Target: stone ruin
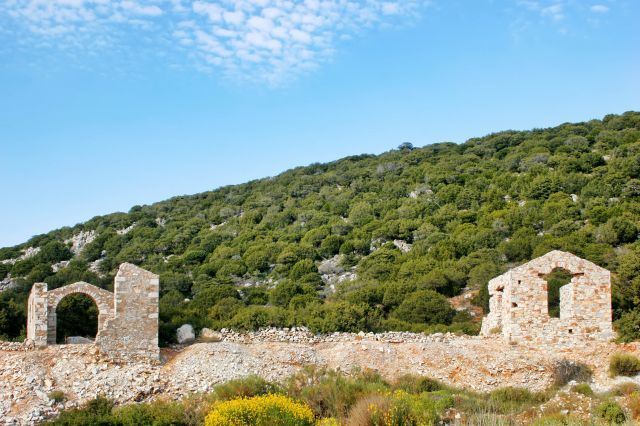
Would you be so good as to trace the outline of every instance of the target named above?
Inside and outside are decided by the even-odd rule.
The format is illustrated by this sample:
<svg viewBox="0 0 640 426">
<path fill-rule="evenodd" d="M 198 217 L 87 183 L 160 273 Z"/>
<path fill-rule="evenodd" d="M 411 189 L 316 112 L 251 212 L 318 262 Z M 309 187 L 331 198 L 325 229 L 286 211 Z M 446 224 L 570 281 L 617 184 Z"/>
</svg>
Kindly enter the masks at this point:
<svg viewBox="0 0 640 426">
<path fill-rule="evenodd" d="M 158 334 L 159 292 L 159 279 L 157 275 L 129 263 L 124 263 L 120 267 L 115 278 L 113 293 L 84 282 L 79 282 L 48 291 L 46 283 L 34 283 L 28 301 L 27 339 L 39 347 L 56 344 L 56 309 L 60 301 L 68 295 L 80 293 L 88 296 L 96 303 L 98 310 L 98 327 L 95 343 L 101 354 L 113 360 L 125 361 L 136 360 L 142 361 L 147 360 L 155 361 L 159 359 Z"/>
<path fill-rule="evenodd" d="M 510 343 L 554 344 L 568 346 L 595 340 L 608 341 L 615 337 L 612 325 L 611 290 L 610 272 L 589 261 L 580 258 L 570 253 L 554 250 L 523 265 L 517 267 L 489 281 L 488 287 L 490 296 L 490 312 L 482 321 L 481 335 L 501 334 Z M 560 318 L 551 318 L 548 313 L 548 287 L 545 276 L 558 267 L 570 272 L 572 278 L 570 282 L 560 288 Z"/>
</svg>

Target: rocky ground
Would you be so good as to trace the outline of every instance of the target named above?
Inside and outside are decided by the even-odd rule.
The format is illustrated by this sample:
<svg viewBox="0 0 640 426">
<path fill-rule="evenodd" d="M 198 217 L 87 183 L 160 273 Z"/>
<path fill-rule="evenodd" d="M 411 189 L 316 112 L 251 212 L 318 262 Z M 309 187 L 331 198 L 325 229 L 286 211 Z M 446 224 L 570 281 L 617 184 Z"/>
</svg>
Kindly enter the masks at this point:
<svg viewBox="0 0 640 426">
<path fill-rule="evenodd" d="M 62 391 L 68 399 L 66 406 L 74 406 L 101 394 L 122 403 L 162 397 L 179 398 L 194 392 L 207 392 L 218 383 L 255 373 L 270 380 L 283 380 L 305 365 L 313 364 L 347 372 L 357 368 L 373 369 L 390 379 L 406 373 L 425 375 L 452 385 L 483 391 L 505 386 L 525 387 L 532 390 L 540 390 L 552 385 L 553 365 L 562 358 L 583 362 L 595 370 L 593 390 L 604 390 L 617 383 L 607 375 L 608 359 L 614 352 L 623 350 L 640 354 L 640 345 L 591 344 L 581 348 L 563 349 L 509 345 L 494 337 L 465 337 L 437 334 L 429 336 L 408 333 L 358 334 L 338 333 L 326 336 L 314 336 L 304 330 L 268 330 L 257 333 L 241 334 L 231 332 L 217 333 L 209 339 L 218 341 L 163 350 L 163 361 L 157 365 L 139 364 L 117 365 L 101 359 L 94 345 L 58 345 L 39 350 L 25 348 L 19 344 L 0 343 L 0 424 L 31 424 L 64 407 L 49 399 L 49 394 L 55 390 Z"/>
</svg>

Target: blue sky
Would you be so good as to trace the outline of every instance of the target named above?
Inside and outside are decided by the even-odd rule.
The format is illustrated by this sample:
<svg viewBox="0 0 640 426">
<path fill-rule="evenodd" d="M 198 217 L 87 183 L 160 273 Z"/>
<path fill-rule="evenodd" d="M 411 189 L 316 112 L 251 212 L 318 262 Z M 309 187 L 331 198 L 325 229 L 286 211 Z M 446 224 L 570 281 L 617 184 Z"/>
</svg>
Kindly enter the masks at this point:
<svg viewBox="0 0 640 426">
<path fill-rule="evenodd" d="M 370 0 L 3 0 L 0 4 L 0 175 L 2 185 L 0 215 L 0 246 L 19 244 L 33 235 L 115 211 L 126 211 L 132 206 L 275 174 L 295 166 L 334 160 L 347 155 L 384 152 L 407 140 L 418 146 L 443 141 L 463 142 L 467 138 L 501 130 L 552 126 L 567 121 L 580 121 L 640 108 L 640 2 L 633 0 L 476 0 L 392 1 Z"/>
</svg>

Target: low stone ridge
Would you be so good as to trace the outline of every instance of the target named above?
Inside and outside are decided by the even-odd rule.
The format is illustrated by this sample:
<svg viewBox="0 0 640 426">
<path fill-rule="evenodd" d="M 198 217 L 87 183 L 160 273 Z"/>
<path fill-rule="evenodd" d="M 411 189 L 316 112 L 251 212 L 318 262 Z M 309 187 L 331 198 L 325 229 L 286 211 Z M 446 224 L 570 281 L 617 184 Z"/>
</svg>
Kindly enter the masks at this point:
<svg viewBox="0 0 640 426">
<path fill-rule="evenodd" d="M 32 424 L 62 409 L 76 406 L 98 395 L 103 395 L 122 404 L 164 398 L 175 399 L 197 392 L 210 392 L 216 384 L 253 374 L 275 381 L 284 379 L 309 364 L 349 372 L 356 368 L 374 369 L 390 381 L 403 374 L 422 375 L 440 380 L 446 384 L 482 391 L 508 386 L 542 390 L 552 385 L 554 365 L 561 360 L 572 360 L 588 364 L 594 371 L 593 390 L 603 391 L 618 383 L 619 379 L 611 379 L 607 373 L 609 357 L 620 350 L 640 355 L 640 344 L 619 345 L 606 342 L 597 342 L 564 350 L 548 345 L 505 345 L 501 337 L 459 336 L 448 334 L 425 335 L 410 333 L 338 333 L 316 336 L 301 328 L 285 330 L 268 329 L 250 333 L 239 333 L 225 330 L 209 335 L 222 341 L 211 343 L 196 343 L 189 346 L 164 349 L 163 364 L 148 362 L 115 363 L 103 357 L 96 344 L 49 346 L 36 350 L 19 343 L 0 343 L 0 419 L 0 424 Z M 48 394 L 54 390 L 62 391 L 68 399 L 60 405 L 49 399 Z M 640 384 L 640 377 L 623 379 Z"/>
</svg>

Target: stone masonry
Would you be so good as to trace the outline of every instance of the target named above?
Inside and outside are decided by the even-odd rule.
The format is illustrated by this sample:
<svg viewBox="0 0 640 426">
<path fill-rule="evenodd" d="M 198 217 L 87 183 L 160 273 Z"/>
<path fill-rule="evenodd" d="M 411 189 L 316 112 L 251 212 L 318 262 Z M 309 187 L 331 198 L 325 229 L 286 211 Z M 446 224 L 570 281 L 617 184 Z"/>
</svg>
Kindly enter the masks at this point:
<svg viewBox="0 0 640 426">
<path fill-rule="evenodd" d="M 481 334 L 486 336 L 492 334 L 501 334 L 510 343 L 554 344 L 562 346 L 570 346 L 596 340 L 608 341 L 616 336 L 612 327 L 611 284 L 609 271 L 570 253 L 555 250 L 513 269 L 489 281 L 490 313 L 483 319 Z M 560 318 L 551 318 L 548 313 L 548 296 L 546 276 L 556 268 L 563 268 L 572 274 L 571 282 L 560 288 Z"/>
<path fill-rule="evenodd" d="M 123 263 L 115 277 L 114 294 L 84 282 L 74 283 L 48 292 L 47 283 L 34 283 L 28 301 L 27 339 L 39 347 L 56 344 L 56 309 L 61 300 L 68 295 L 80 293 L 89 296 L 98 306 L 98 330 L 95 343 L 102 354 L 110 359 L 122 361 L 142 360 L 159 360 L 158 331 L 159 280 L 157 275 L 131 264 Z"/>
</svg>

